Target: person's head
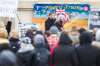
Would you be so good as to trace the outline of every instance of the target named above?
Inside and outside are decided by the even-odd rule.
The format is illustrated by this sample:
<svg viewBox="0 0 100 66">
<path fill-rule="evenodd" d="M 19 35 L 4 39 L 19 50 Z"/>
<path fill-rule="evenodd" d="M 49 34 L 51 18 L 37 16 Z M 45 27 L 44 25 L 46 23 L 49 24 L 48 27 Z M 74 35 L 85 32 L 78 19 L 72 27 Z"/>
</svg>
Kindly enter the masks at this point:
<svg viewBox="0 0 100 66">
<path fill-rule="evenodd" d="M 10 28 L 12 24 L 12 22 L 10 21 L 8 21 L 7 24 Z"/>
<path fill-rule="evenodd" d="M 39 28 L 39 26 L 35 24 L 31 26 L 31 29 L 33 32 L 38 30 Z"/>
<path fill-rule="evenodd" d="M 52 26 L 50 29 L 50 33 L 52 34 L 56 34 L 60 31 L 59 30 L 56 26 Z"/>
<path fill-rule="evenodd" d="M 64 32 L 62 32 L 60 36 L 59 45 L 71 45 L 72 43 L 72 41 L 69 36 L 68 33 Z"/>
<path fill-rule="evenodd" d="M 80 34 L 86 31 L 86 29 L 85 28 L 81 28 L 78 30 Z"/>
<path fill-rule="evenodd" d="M 52 14 L 50 12 L 48 15 L 48 18 L 52 19 Z"/>
<path fill-rule="evenodd" d="M 37 33 L 35 34 L 39 34 L 44 35 L 42 31 L 40 30 L 39 30 L 35 32 Z"/>
<path fill-rule="evenodd" d="M 86 31 L 82 33 L 82 35 L 81 33 L 79 38 L 80 40 L 80 45 L 85 45 L 83 44 L 87 45 L 90 45 L 92 42 L 93 37 L 91 33 Z"/>
<path fill-rule="evenodd" d="M 2 51 L 0 54 L 0 66 L 17 66 L 16 57 L 11 51 L 5 50 L 6 51 Z"/>
<path fill-rule="evenodd" d="M 19 37 L 19 35 L 17 31 L 16 30 L 12 30 L 10 33 L 10 38 L 13 38 L 18 39 Z"/>
<path fill-rule="evenodd" d="M 35 35 L 33 39 L 34 43 L 34 46 L 37 47 L 44 47 L 45 43 L 45 39 L 43 35 L 39 34 L 38 34 L 36 35 Z"/>
<path fill-rule="evenodd" d="M 25 37 L 28 37 L 32 38 L 36 33 L 36 31 L 32 31 L 32 29 L 28 29 L 25 35 Z"/>
<path fill-rule="evenodd" d="M 96 41 L 99 41 L 100 43 L 100 29 L 98 29 L 96 33 L 96 37 L 95 35 Z"/>
</svg>

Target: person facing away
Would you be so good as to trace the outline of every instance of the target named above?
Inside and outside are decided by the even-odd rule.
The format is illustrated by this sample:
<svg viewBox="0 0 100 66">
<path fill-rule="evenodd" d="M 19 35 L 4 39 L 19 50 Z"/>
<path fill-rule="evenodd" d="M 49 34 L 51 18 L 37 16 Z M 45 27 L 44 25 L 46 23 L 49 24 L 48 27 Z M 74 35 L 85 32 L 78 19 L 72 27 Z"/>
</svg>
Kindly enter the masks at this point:
<svg viewBox="0 0 100 66">
<path fill-rule="evenodd" d="M 60 37 L 59 46 L 54 49 L 54 52 L 52 56 L 52 65 L 57 66 L 78 66 L 78 62 L 76 53 L 74 47 L 72 47 L 71 43 L 72 45 L 72 40 L 71 40 L 66 32 L 63 32 Z"/>
<path fill-rule="evenodd" d="M 36 33 L 36 35 L 39 35 L 40 34 L 41 36 L 42 34 L 45 40 L 45 46 L 49 51 L 50 49 L 48 42 L 46 38 L 47 38 L 44 33 L 43 31 L 39 30 L 37 30 Z M 34 43 L 33 42 L 33 44 L 34 44 Z"/>
<path fill-rule="evenodd" d="M 33 29 L 28 29 L 25 35 L 25 37 L 29 37 L 31 39 L 31 43 L 33 43 L 33 38 L 35 34 L 34 35 L 34 31 L 31 30 Z"/>
<path fill-rule="evenodd" d="M 31 66 L 49 66 L 49 58 L 50 54 L 49 50 L 45 47 L 45 39 L 43 35 L 39 34 L 38 34 L 34 37 L 33 41 L 34 39 L 35 52 L 34 56 L 35 54 L 35 63 Z M 33 59 L 33 61 L 34 61 L 34 60 Z"/>
<path fill-rule="evenodd" d="M 5 50 L 1 52 L 0 55 L 0 66 L 17 66 L 17 63 L 15 53 L 14 55 L 11 51 L 7 50 Z"/>
<path fill-rule="evenodd" d="M 90 32 L 84 31 L 86 32 L 81 33 L 79 38 L 80 40 L 80 46 L 76 48 L 76 51 L 78 56 L 79 62 L 79 66 L 100 66 L 100 50 L 90 44 L 92 44 L 92 34 Z"/>
<path fill-rule="evenodd" d="M 20 46 L 19 34 L 18 33 L 16 30 L 12 30 L 10 34 L 9 43 L 10 41 L 9 45 L 12 51 L 15 53 L 19 50 Z"/>
<path fill-rule="evenodd" d="M 31 60 L 34 54 L 34 47 L 31 43 L 30 41 L 26 41 L 30 39 L 26 37 L 25 42 L 26 40 L 25 44 L 23 41 L 21 44 L 19 49 L 16 53 L 17 58 L 18 66 L 32 66 L 29 64 L 31 64 Z M 35 61 L 32 62 L 33 64 L 34 62 Z"/>
</svg>

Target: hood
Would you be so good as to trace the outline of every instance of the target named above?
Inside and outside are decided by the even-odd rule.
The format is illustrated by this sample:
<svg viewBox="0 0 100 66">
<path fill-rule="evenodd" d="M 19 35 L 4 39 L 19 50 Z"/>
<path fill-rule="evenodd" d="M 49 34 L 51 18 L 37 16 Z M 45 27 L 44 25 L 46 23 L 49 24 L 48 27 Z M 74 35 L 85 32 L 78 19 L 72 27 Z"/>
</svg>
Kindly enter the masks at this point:
<svg viewBox="0 0 100 66">
<path fill-rule="evenodd" d="M 78 30 L 80 34 L 85 31 L 87 30 L 83 28 L 81 28 Z"/>
<path fill-rule="evenodd" d="M 59 45 L 72 45 L 72 41 L 68 34 L 69 33 L 63 32 L 60 37 L 59 41 Z"/>
<path fill-rule="evenodd" d="M 51 34 L 57 34 L 59 31 L 57 27 L 56 26 L 52 26 L 50 29 Z"/>
<path fill-rule="evenodd" d="M 45 40 L 43 35 L 39 34 L 37 34 L 34 38 L 34 43 L 35 47 L 40 48 L 40 47 L 44 47 L 45 45 Z"/>
<path fill-rule="evenodd" d="M 80 38 L 80 45 L 90 45 L 92 42 L 92 34 L 89 32 L 84 32 L 80 35 L 79 40 Z"/>
<path fill-rule="evenodd" d="M 5 50 L 6 51 L 2 51 L 0 54 L 0 66 L 15 66 L 16 64 L 16 57 L 11 51 Z"/>
</svg>

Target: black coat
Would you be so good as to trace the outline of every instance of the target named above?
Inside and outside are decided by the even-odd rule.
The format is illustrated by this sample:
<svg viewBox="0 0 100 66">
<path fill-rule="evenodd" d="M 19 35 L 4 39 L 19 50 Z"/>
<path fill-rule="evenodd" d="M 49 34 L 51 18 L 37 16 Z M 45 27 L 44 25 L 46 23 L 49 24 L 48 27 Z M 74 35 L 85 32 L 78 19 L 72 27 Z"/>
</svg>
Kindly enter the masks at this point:
<svg viewBox="0 0 100 66">
<path fill-rule="evenodd" d="M 10 43 L 9 45 L 11 50 L 15 53 L 19 50 L 20 46 L 20 44 L 19 39 L 11 38 L 9 39 Z"/>
<path fill-rule="evenodd" d="M 8 34 L 8 36 L 11 30 L 12 22 L 10 21 L 9 20 L 6 26 L 6 29 Z"/>
<path fill-rule="evenodd" d="M 34 55 L 34 50 L 31 51 L 21 52 L 16 53 L 17 57 L 18 66 L 30 66 L 34 65 L 35 60 L 34 62 L 35 59 L 33 58 L 35 58 Z"/>
<path fill-rule="evenodd" d="M 79 46 L 76 50 L 79 60 L 79 66 L 100 66 L 99 63 L 100 65 L 100 52 L 98 48 L 97 50 L 97 48 L 90 45 L 82 45 L 80 46 Z"/>
<path fill-rule="evenodd" d="M 52 64 L 55 66 L 77 66 L 78 64 L 77 56 L 75 51 L 74 47 L 70 46 L 66 45 L 68 46 L 65 45 L 61 45 L 63 46 L 60 46 L 54 49 L 53 57 L 52 60 Z"/>
<path fill-rule="evenodd" d="M 79 62 L 79 66 L 100 66 L 99 63 L 100 65 L 100 53 L 99 48 L 98 50 L 95 46 L 94 48 L 91 44 L 92 42 L 92 34 L 88 32 L 82 32 L 84 33 L 80 34 L 80 46 L 76 48 L 76 51 L 78 56 Z"/>
</svg>

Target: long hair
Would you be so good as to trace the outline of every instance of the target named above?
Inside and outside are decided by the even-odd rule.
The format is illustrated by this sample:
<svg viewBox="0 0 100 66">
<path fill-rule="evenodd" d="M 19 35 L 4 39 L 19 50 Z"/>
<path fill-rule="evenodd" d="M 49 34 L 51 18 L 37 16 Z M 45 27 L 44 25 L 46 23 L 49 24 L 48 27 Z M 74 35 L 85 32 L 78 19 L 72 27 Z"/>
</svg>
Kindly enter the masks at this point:
<svg viewBox="0 0 100 66">
<path fill-rule="evenodd" d="M 59 45 L 71 45 L 72 43 L 72 41 L 69 36 L 68 33 L 64 32 L 63 32 L 60 37 Z"/>
</svg>

